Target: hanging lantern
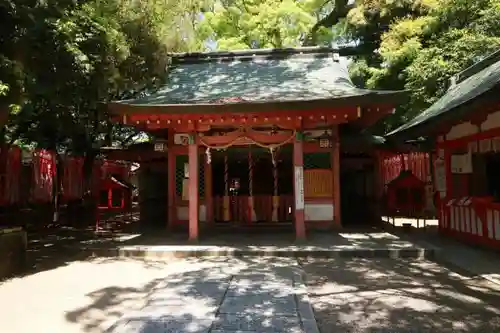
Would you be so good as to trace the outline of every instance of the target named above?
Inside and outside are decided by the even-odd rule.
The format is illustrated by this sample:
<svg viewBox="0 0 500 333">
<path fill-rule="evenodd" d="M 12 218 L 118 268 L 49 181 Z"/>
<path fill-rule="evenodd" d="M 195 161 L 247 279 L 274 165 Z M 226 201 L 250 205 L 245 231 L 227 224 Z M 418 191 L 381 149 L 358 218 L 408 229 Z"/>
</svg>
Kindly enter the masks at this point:
<svg viewBox="0 0 500 333">
<path fill-rule="evenodd" d="M 166 143 L 162 141 L 157 141 L 159 142 L 155 142 L 154 147 L 154 151 L 157 152 L 163 152 L 167 151 L 167 145 Z"/>
<path fill-rule="evenodd" d="M 318 137 L 319 144 L 320 148 L 330 148 L 332 147 L 332 143 L 331 136 L 326 130 L 322 135 Z"/>
</svg>

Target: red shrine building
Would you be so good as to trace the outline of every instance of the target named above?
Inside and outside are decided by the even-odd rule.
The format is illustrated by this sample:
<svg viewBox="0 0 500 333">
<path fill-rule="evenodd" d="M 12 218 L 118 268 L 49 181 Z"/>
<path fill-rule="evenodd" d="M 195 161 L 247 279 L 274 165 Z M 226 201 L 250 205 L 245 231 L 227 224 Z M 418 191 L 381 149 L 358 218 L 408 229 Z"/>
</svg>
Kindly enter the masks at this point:
<svg viewBox="0 0 500 333">
<path fill-rule="evenodd" d="M 500 50 L 454 76 L 451 80 L 449 89 L 445 95 L 414 119 L 387 135 L 388 141 L 399 142 L 411 141 L 416 145 L 415 149 L 424 149 L 432 153 L 433 161 L 433 179 L 440 232 L 467 242 L 500 249 Z"/>
<path fill-rule="evenodd" d="M 114 121 L 146 131 L 156 138 L 154 152 L 144 153 L 135 160 L 151 161 L 152 157 L 162 155 L 166 157 L 168 225 L 172 227 L 184 226 L 189 232 L 189 238 L 196 241 L 200 231 L 213 225 L 254 225 L 288 224 L 294 227 L 297 239 L 306 238 L 306 229 L 340 227 L 348 220 L 347 211 L 359 212 L 363 201 L 352 207 L 352 197 L 358 188 L 358 199 L 370 197 L 366 194 L 373 191 L 376 172 L 365 165 L 370 163 L 370 144 L 363 145 L 363 131 L 384 116 L 392 113 L 396 105 L 407 97 L 402 91 L 376 91 L 356 88 L 351 81 L 341 51 L 318 48 L 290 49 L 256 50 L 183 54 L 174 54 L 163 87 L 134 99 L 114 102 L 108 105 Z"/>
</svg>

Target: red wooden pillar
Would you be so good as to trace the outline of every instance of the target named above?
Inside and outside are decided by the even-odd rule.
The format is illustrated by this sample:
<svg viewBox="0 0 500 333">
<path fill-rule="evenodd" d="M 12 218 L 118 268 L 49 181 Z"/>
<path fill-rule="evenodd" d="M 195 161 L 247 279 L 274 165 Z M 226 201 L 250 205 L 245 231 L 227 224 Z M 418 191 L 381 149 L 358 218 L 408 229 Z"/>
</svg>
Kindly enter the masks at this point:
<svg viewBox="0 0 500 333">
<path fill-rule="evenodd" d="M 205 159 L 204 173 L 205 187 L 205 198 L 206 220 L 209 224 L 214 221 L 214 213 L 213 192 L 213 181 L 212 176 L 213 178 L 211 158 L 209 155 L 212 152 L 207 151 Z"/>
<path fill-rule="evenodd" d="M 294 178 L 294 186 L 295 208 L 295 220 L 296 240 L 305 240 L 306 236 L 305 220 L 304 207 L 305 206 L 304 199 L 304 188 L 303 165 L 303 133 L 297 133 L 294 141 L 293 152 Z"/>
<path fill-rule="evenodd" d="M 333 190 L 334 202 L 334 222 L 336 227 L 341 227 L 341 202 L 340 179 L 340 139 L 338 131 L 338 126 L 335 126 L 333 130 L 333 136 L 334 140 L 333 145 L 332 160 L 333 158 L 333 171 L 332 169 L 333 174 L 334 184 Z"/>
<path fill-rule="evenodd" d="M 253 157 L 251 149 L 251 145 L 249 145 L 248 154 L 248 178 L 249 176 L 248 190 L 249 194 L 248 199 L 248 214 L 247 218 L 248 220 L 248 224 L 249 224 L 253 223 L 255 215 L 254 207 L 253 186 L 253 165 L 254 167 Z"/>
<path fill-rule="evenodd" d="M 189 221 L 189 241 L 197 241 L 199 234 L 199 188 L 198 190 L 199 182 L 198 147 L 195 135 L 189 135 L 189 146 L 188 150 L 189 156 Z"/>
<path fill-rule="evenodd" d="M 170 229 L 175 223 L 177 218 L 176 209 L 176 195 L 177 197 L 176 190 L 176 169 L 175 171 L 176 163 L 176 156 L 174 152 L 171 148 L 173 147 L 170 146 L 167 153 L 168 173 L 167 178 L 168 176 L 168 218 L 167 225 Z"/>
</svg>

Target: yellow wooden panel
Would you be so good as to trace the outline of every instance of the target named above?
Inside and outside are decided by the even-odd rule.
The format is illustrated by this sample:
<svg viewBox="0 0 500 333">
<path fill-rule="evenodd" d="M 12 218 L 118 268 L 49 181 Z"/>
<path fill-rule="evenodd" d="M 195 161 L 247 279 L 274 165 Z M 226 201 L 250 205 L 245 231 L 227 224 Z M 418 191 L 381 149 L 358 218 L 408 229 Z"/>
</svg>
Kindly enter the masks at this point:
<svg viewBox="0 0 500 333">
<path fill-rule="evenodd" d="M 189 200 L 189 179 L 185 178 L 184 178 L 182 182 L 182 200 L 187 201 Z"/>
<path fill-rule="evenodd" d="M 313 169 L 309 170 L 304 170 L 304 194 L 306 198 L 310 198 L 327 197 L 331 198 L 333 195 L 333 175 L 331 170 L 327 169 Z"/>
</svg>

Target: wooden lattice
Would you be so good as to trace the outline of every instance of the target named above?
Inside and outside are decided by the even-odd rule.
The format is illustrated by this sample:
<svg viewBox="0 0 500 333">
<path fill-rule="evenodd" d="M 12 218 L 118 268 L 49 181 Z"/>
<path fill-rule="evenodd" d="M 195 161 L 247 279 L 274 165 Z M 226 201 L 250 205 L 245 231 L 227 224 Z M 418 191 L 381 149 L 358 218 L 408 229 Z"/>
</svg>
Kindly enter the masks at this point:
<svg viewBox="0 0 500 333">
<path fill-rule="evenodd" d="M 176 192 L 178 197 L 183 197 L 183 190 L 187 182 L 184 181 L 185 172 L 184 165 L 186 163 L 188 163 L 189 159 L 187 155 L 177 155 L 176 158 L 176 170 L 175 174 L 176 184 Z M 199 161 L 199 194 L 200 198 L 204 198 L 205 192 L 205 183 L 204 166 L 205 156 L 200 154 Z"/>
<path fill-rule="evenodd" d="M 331 170 L 325 169 L 313 169 L 309 170 L 304 170 L 304 194 L 306 198 L 331 198 L 333 195 L 333 175 Z"/>
</svg>

